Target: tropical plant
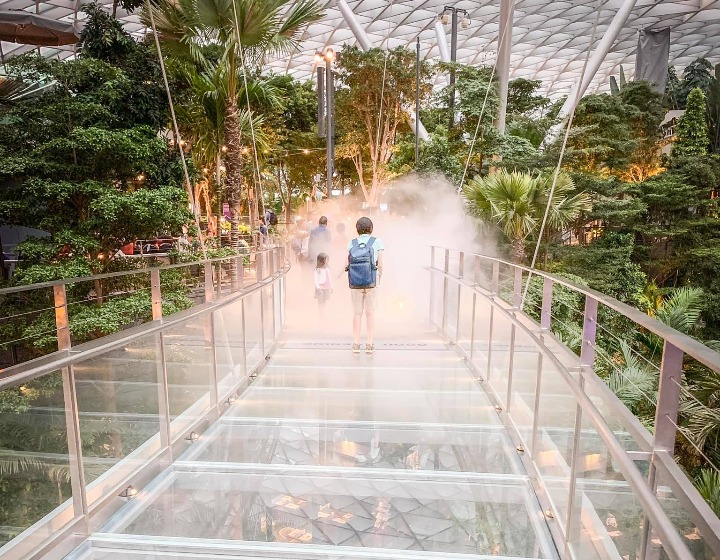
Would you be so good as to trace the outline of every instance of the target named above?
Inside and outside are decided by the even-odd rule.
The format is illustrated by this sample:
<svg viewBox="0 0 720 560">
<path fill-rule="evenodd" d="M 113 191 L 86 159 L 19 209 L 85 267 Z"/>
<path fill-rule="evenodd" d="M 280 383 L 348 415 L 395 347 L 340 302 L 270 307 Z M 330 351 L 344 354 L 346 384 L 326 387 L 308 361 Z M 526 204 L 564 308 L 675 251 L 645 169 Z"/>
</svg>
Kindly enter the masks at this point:
<svg viewBox="0 0 720 560">
<path fill-rule="evenodd" d="M 547 206 L 547 229 L 551 232 L 561 231 L 575 221 L 582 212 L 590 209 L 590 200 L 586 192 L 574 193 L 575 187 L 571 177 L 563 172 L 559 173 L 552 198 L 548 200 L 553 182 L 553 174 L 531 174 L 501 170 L 484 177 L 476 177 L 467 182 L 462 191 L 471 213 L 499 227 L 511 245 L 513 258 L 517 262 L 522 262 L 525 257 L 526 240 L 538 234 Z"/>
<path fill-rule="evenodd" d="M 613 364 L 606 379 L 607 384 L 623 404 L 642 420 L 651 421 L 652 416 L 647 409 L 653 410 L 655 405 L 654 396 L 656 392 L 658 380 L 657 372 L 645 362 L 632 349 L 626 341 L 620 339 L 617 357 L 609 358 L 609 362 Z"/>
<path fill-rule="evenodd" d="M 696 479 L 696 487 L 701 495 L 710 506 L 716 515 L 720 517 L 720 473 L 713 469 L 708 468 L 701 470 L 699 475 Z"/>
<path fill-rule="evenodd" d="M 176 53 L 211 75 L 221 73 L 225 100 L 223 116 L 226 172 L 225 191 L 230 204 L 232 233 L 235 243 L 239 238 L 239 218 L 243 184 L 243 153 L 241 115 L 239 107 L 240 95 L 250 73 L 260 67 L 269 54 L 289 54 L 297 49 L 299 34 L 306 25 L 321 18 L 324 12 L 315 0 L 302 0 L 289 7 L 289 0 L 181 0 L 177 2 L 170 0 L 159 0 L 156 4 L 147 6 L 142 16 L 143 21 L 149 25 L 151 13 L 162 40 Z M 213 60 L 206 56 L 208 46 L 214 46 L 221 55 Z M 250 205 L 251 223 L 257 210 L 253 201 Z"/>
</svg>

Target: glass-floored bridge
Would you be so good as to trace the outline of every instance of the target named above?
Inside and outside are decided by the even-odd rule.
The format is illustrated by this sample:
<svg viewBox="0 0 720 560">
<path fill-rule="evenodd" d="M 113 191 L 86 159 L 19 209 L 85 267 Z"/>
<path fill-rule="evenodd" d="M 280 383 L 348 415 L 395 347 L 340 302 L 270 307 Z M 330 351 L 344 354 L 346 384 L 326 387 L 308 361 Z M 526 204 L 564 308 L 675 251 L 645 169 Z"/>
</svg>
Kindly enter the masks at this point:
<svg viewBox="0 0 720 560">
<path fill-rule="evenodd" d="M 718 521 L 673 460 L 667 441 L 677 437 L 665 420 L 677 419 L 677 399 L 668 378 L 681 375 L 683 355 L 711 364 L 716 355 L 640 314 L 627 316 L 665 339 L 654 436 L 641 425 L 593 372 L 599 306 L 627 312 L 619 303 L 587 290 L 583 292 L 581 353 L 573 353 L 552 335 L 552 302 L 559 280 L 537 275 L 537 313 L 517 308 L 528 272 L 496 259 L 436 248 L 414 290 L 426 294 L 416 302 L 388 289 L 383 295 L 374 355 L 351 354 L 349 295 L 340 285 L 323 313 L 311 296 L 309 272 L 287 262 L 282 247 L 255 255 L 249 264 L 208 263 L 199 269 L 204 283 L 203 302 L 180 314 L 161 318 L 161 271 L 150 273 L 156 320 L 92 343 L 63 349 L 63 289 L 53 286 L 58 309 L 59 353 L 4 371 L 4 391 L 44 375 L 62 375 L 63 384 L 36 415 L 65 417 L 67 448 L 58 456 L 69 468 L 70 490 L 60 505 L 0 548 L 0 558 L 63 558 L 81 560 L 378 559 L 606 559 L 717 558 Z M 109 453 L 99 453 L 89 440 L 97 433 L 109 434 Z"/>
</svg>

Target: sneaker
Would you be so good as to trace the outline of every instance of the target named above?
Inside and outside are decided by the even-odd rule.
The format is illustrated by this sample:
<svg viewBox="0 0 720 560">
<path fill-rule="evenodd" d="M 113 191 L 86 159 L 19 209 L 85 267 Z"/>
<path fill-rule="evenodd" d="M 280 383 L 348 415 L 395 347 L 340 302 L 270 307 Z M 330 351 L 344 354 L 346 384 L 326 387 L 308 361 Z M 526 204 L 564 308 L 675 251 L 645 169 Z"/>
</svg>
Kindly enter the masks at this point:
<svg viewBox="0 0 720 560">
<path fill-rule="evenodd" d="M 365 351 L 366 354 L 372 354 L 374 351 L 374 344 L 366 344 Z"/>
<path fill-rule="evenodd" d="M 352 352 L 355 353 L 360 353 L 360 344 L 353 344 L 352 347 Z"/>
</svg>

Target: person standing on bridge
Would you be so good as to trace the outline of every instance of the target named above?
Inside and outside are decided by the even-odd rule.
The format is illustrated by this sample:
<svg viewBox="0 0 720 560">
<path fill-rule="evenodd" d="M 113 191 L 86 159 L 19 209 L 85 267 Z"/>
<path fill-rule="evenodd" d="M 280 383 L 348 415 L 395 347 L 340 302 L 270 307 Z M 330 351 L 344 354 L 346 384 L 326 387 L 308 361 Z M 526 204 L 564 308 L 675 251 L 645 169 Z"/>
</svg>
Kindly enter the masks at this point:
<svg viewBox="0 0 720 560">
<path fill-rule="evenodd" d="M 320 253 L 329 253 L 331 248 L 331 233 L 327 226 L 328 220 L 326 216 L 321 216 L 319 220 L 319 225 L 311 230 L 309 240 L 308 250 L 309 254 L 308 256 L 311 262 L 316 262 L 317 258 Z"/>
<path fill-rule="evenodd" d="M 366 354 L 372 354 L 374 350 L 375 311 L 377 306 L 377 286 L 382 274 L 384 243 L 378 238 L 372 237 L 373 227 L 372 221 L 366 217 L 362 217 L 357 221 L 356 226 L 358 237 L 350 241 L 348 245 L 348 264 L 347 269 L 353 307 L 353 342 L 352 349 L 353 353 L 360 353 L 360 343 L 362 316 L 365 315 L 367 328 L 367 341 L 365 349 Z"/>
</svg>

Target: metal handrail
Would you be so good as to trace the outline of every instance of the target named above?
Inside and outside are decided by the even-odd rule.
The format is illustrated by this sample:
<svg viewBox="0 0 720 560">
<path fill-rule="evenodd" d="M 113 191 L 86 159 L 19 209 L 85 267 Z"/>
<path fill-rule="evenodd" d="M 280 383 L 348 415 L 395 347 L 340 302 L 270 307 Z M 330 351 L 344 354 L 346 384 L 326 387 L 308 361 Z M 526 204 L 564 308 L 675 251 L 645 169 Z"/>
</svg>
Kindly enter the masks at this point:
<svg viewBox="0 0 720 560">
<path fill-rule="evenodd" d="M 475 298 L 480 296 L 512 322 L 513 328 L 521 329 L 544 356 L 548 357 L 563 379 L 578 406 L 592 421 L 597 432 L 619 467 L 628 484 L 641 503 L 654 531 L 659 535 L 664 546 L 677 558 L 692 558 L 682 538 L 661 505 L 656 494 L 659 476 L 670 487 L 712 550 L 720 551 L 720 521 L 684 474 L 671 462 L 675 438 L 675 423 L 680 403 L 679 384 L 685 352 L 716 371 L 720 370 L 720 355 L 688 336 L 678 332 L 642 312 L 605 295 L 554 275 L 538 271 L 493 257 L 456 251 L 457 271 L 450 272 L 450 250 L 433 246 L 429 270 L 443 278 L 440 331 L 452 339 L 451 331 L 446 330 L 448 282 L 456 283 L 458 292 L 464 287 L 473 293 L 473 313 L 469 352 L 457 345 L 475 370 L 472 351 L 475 339 Z M 643 454 L 651 462 L 647 481 L 615 436 L 608 422 L 589 396 L 585 383 L 590 380 L 596 388 L 605 384 L 593 374 L 598 303 L 605 305 L 665 340 L 660 371 L 660 382 L 654 434 L 641 434 L 641 447 L 649 450 Z M 582 351 L 578 362 L 581 382 L 575 378 L 564 363 L 546 343 L 546 337 L 551 336 L 550 325 L 554 283 L 558 284 L 585 296 L 585 309 L 583 313 Z M 533 274 L 543 278 L 542 305 L 540 312 L 540 325 L 522 311 L 522 290 Z M 636 432 L 638 421 L 613 393 L 601 391 L 602 402 L 618 415 L 631 434 Z M 492 263 L 492 281 L 489 291 L 467 280 L 471 268 L 473 276 L 477 271 L 474 264 L 468 265 L 474 256 L 476 265 L 483 259 Z M 511 303 L 498 298 L 500 287 L 500 264 L 514 269 Z M 643 529 L 641 554 L 650 540 L 650 525 L 646 524 Z M 522 441 L 512 420 L 512 411 L 504 412 L 508 421 L 508 428 Z M 512 390 L 512 375 L 501 391 L 509 396 Z M 437 250 L 444 254 L 444 265 L 434 263 Z M 457 307 L 457 329 L 460 324 L 460 300 L 458 296 Z M 431 321 L 434 307 L 433 290 L 431 286 Z M 493 313 L 490 312 L 490 336 L 492 340 Z M 570 537 L 558 528 L 564 541 Z M 576 440 L 580 427 L 575 423 Z M 571 500 L 575 489 L 571 486 Z"/>
<path fill-rule="evenodd" d="M 530 275 L 534 275 L 551 280 L 553 283 L 561 285 L 581 294 L 593 298 L 607 307 L 618 312 L 649 331 L 672 343 L 676 347 L 713 370 L 720 371 L 720 354 L 693 338 L 672 328 L 653 317 L 627 304 L 591 288 L 576 283 L 560 276 L 494 257 L 477 253 L 464 253 L 466 257 L 476 257 L 524 271 Z M 445 248 L 434 246 L 430 247 L 444 251 Z"/>
<path fill-rule="evenodd" d="M 223 257 L 218 257 L 194 261 L 170 264 L 106 273 L 82 277 L 75 277 L 25 285 L 16 286 L 4 288 L 0 288 L 0 295 L 6 295 L 19 292 L 52 287 L 65 284 L 87 282 L 112 278 L 135 275 L 186 267 L 236 259 L 272 251 L 273 247 L 267 248 L 245 253 L 240 253 Z"/>
<path fill-rule="evenodd" d="M 116 333 L 63 350 L 59 350 L 50 354 L 13 366 L 0 371 L 0 391 L 18 384 L 26 382 L 96 356 L 122 347 L 147 336 L 188 322 L 188 320 L 206 315 L 211 312 L 234 303 L 253 294 L 287 273 L 291 265 L 286 261 L 282 268 L 272 275 L 220 300 L 197 305 L 190 309 L 173 314 L 170 318 L 162 318 Z"/>
</svg>

